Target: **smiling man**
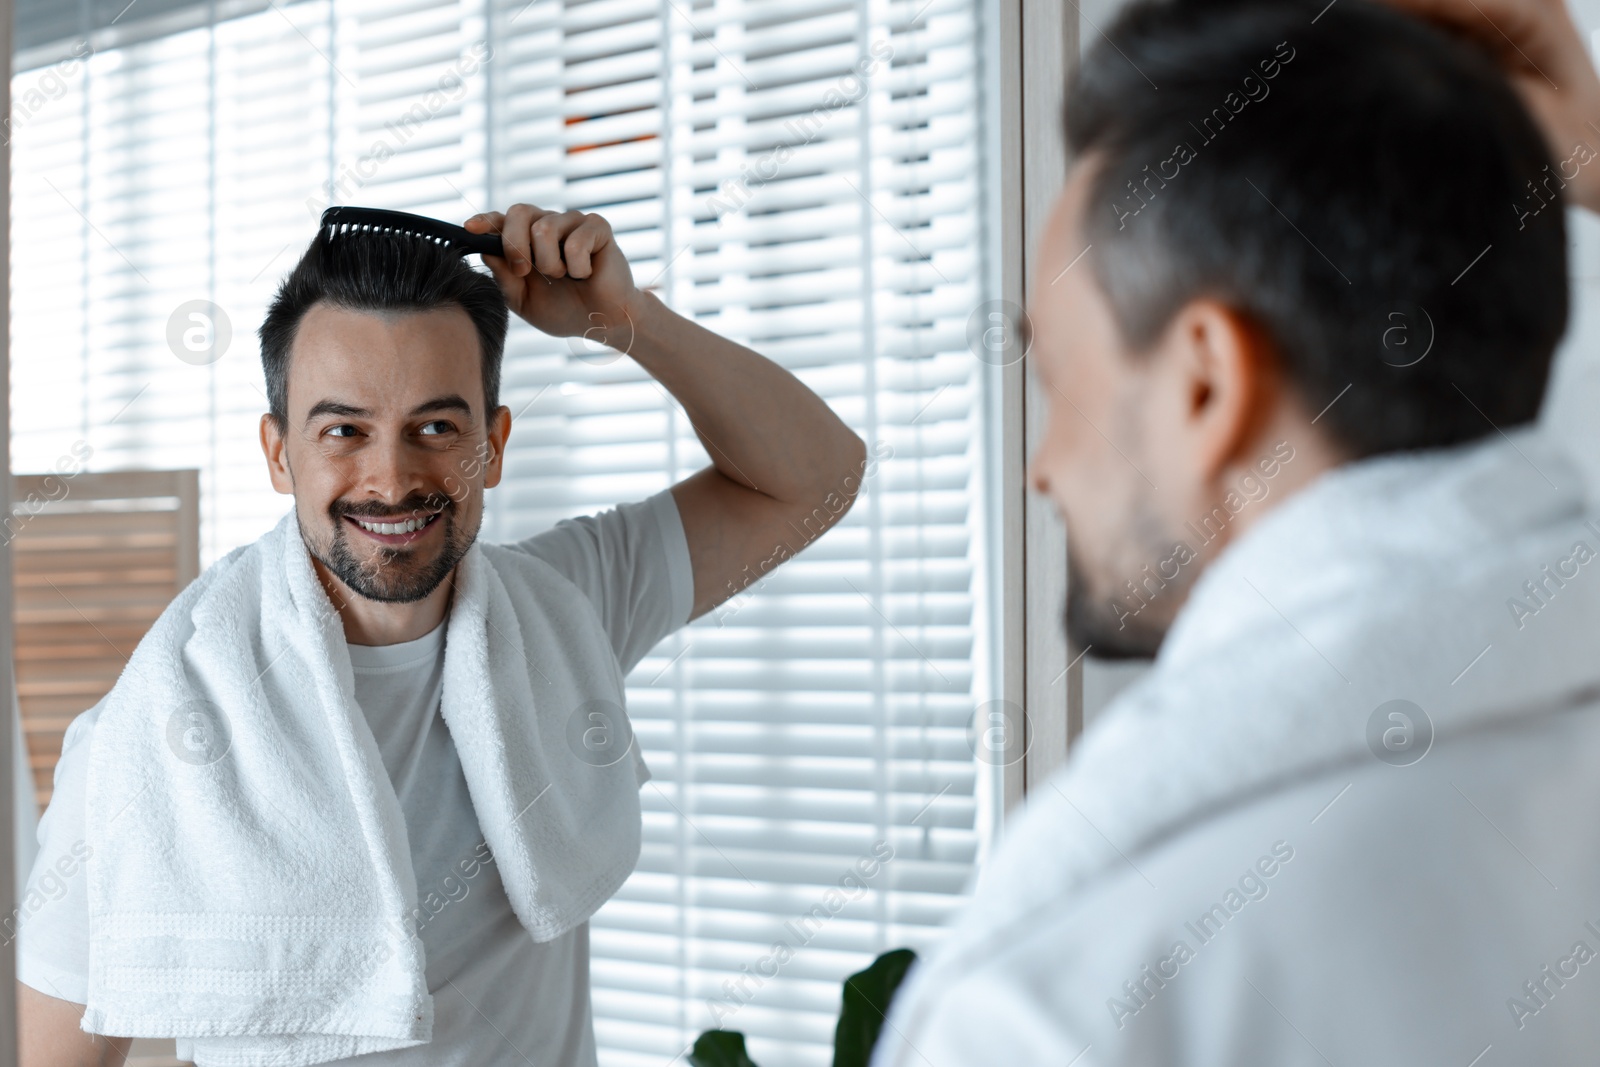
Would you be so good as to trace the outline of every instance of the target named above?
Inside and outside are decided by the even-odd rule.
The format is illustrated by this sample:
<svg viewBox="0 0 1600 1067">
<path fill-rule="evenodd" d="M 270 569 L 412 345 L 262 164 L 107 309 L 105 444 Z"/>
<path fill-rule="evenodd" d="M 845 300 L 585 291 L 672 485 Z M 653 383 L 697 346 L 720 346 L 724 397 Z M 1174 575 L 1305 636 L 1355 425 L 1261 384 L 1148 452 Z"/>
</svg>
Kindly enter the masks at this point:
<svg viewBox="0 0 1600 1067">
<path fill-rule="evenodd" d="M 1035 783 L 949 935 L 907 976 L 876 1049 L 874 1067 L 1064 1067 L 1589 1064 L 1600 1041 L 1600 777 L 1600 584 L 1581 562 L 1600 552 L 1600 520 L 1577 461 L 1535 423 L 1568 309 L 1563 211 L 1527 212 L 1526 198 L 1579 143 L 1600 144 L 1600 87 L 1559 1 L 1413 0 L 1492 45 L 1546 121 L 1543 132 L 1484 52 L 1392 10 L 1359 0 L 1148 0 L 1130 5 L 1083 60 L 1064 107 L 1073 164 L 1040 243 L 1031 297 L 1032 365 L 1051 405 L 1029 480 L 1063 515 L 1070 555 L 1066 631 L 1091 657 L 1154 657 L 1153 667 L 1100 714 L 1053 777 Z M 1600 206 L 1600 184 L 1588 173 L 1567 196 Z"/>
<path fill-rule="evenodd" d="M 663 637 L 735 593 L 765 561 L 785 559 L 848 510 L 865 467 L 865 446 L 816 395 L 778 365 L 677 315 L 636 285 L 603 217 L 520 206 L 468 220 L 470 230 L 502 232 L 506 257 L 485 257 L 493 277 L 469 267 L 458 250 L 400 236 L 321 231 L 274 299 L 259 333 L 269 404 L 259 432 L 273 486 L 295 503 L 272 533 L 219 559 L 165 611 L 108 697 L 70 724 L 41 831 L 33 883 L 65 884 L 24 924 L 18 956 L 24 1067 L 119 1062 L 132 1036 L 177 1036 L 179 1054 L 200 1064 L 593 1065 L 586 921 L 631 871 L 639 851 L 639 788 L 649 776 L 622 711 L 622 678 Z M 498 395 L 509 311 L 552 336 L 584 335 L 625 351 L 680 402 L 714 462 L 671 488 L 501 547 L 478 542 L 486 491 L 501 483 L 513 417 Z M 53 874 L 76 856 L 75 877 Z"/>
</svg>

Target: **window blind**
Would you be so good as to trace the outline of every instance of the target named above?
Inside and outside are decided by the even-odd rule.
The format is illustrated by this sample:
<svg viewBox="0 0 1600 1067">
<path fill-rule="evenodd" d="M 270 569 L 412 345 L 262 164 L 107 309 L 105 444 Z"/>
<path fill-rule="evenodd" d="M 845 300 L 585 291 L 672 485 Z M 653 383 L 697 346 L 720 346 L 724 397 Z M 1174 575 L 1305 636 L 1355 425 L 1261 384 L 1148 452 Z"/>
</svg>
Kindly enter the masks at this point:
<svg viewBox="0 0 1600 1067">
<path fill-rule="evenodd" d="M 762 1067 L 829 1063 L 842 979 L 891 947 L 927 948 L 962 897 L 981 845 L 985 781 L 971 744 L 974 709 L 991 697 L 993 609 L 986 576 L 986 366 L 968 350 L 968 314 L 993 294 L 984 199 L 981 20 L 977 0 L 304 0 L 227 13 L 215 3 L 203 24 L 122 44 L 80 21 L 78 47 L 35 47 L 53 58 L 14 75 L 13 450 L 18 471 L 47 470 L 80 439 L 94 448 L 88 469 L 194 466 L 202 468 L 202 566 L 262 534 L 291 503 L 271 490 L 255 435 L 265 398 L 254 334 L 267 300 L 330 202 L 395 207 L 453 220 L 518 201 L 604 213 L 635 273 L 673 308 L 791 368 L 867 441 L 874 461 L 857 504 L 835 529 L 734 599 L 662 643 L 628 678 L 629 713 L 655 780 L 643 786 L 644 842 L 638 871 L 592 921 L 593 1006 L 603 1065 L 666 1065 L 706 1027 L 741 1029 Z M 506 541 L 662 489 L 710 462 L 679 407 L 630 360 L 582 342 L 548 338 L 513 319 L 501 395 L 514 414 L 505 481 L 489 494 L 483 537 Z"/>
</svg>

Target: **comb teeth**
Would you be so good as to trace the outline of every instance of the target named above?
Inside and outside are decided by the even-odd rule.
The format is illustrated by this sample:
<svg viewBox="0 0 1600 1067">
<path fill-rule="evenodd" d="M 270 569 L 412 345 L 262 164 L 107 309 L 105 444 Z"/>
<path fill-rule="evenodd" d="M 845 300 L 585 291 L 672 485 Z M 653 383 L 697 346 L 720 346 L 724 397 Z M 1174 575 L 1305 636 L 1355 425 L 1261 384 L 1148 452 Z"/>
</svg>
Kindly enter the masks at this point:
<svg viewBox="0 0 1600 1067">
<path fill-rule="evenodd" d="M 367 223 L 336 222 L 326 228 L 332 236 L 337 236 L 361 233 L 367 234 L 390 233 L 426 241 L 442 246 L 447 246 L 452 243 L 438 236 L 418 232 L 409 228 Z"/>
</svg>

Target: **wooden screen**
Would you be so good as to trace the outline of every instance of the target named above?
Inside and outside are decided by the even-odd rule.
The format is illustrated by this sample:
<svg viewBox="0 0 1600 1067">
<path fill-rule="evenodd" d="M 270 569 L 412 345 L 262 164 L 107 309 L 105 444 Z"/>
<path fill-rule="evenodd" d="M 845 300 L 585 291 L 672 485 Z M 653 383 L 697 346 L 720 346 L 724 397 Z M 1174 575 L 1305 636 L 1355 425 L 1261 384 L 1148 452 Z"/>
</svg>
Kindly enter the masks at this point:
<svg viewBox="0 0 1600 1067">
<path fill-rule="evenodd" d="M 15 668 L 23 729 L 40 813 L 48 805 L 65 729 L 76 715 L 90 708 L 110 690 L 136 645 L 169 602 L 199 571 L 199 473 L 196 469 L 13 476 L 11 516 L 4 526 L 13 548 Z"/>
</svg>

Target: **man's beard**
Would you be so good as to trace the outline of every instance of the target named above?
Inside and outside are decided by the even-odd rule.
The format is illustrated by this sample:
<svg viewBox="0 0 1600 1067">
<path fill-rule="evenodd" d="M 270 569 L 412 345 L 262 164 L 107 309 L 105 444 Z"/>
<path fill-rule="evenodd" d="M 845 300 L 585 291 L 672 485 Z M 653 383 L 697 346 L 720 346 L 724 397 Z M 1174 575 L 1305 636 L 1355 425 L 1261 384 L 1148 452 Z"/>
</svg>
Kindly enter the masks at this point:
<svg viewBox="0 0 1600 1067">
<path fill-rule="evenodd" d="M 1129 576 L 1141 595 L 1123 590 L 1098 588 L 1069 543 L 1067 553 L 1067 590 L 1062 616 L 1065 633 L 1072 646 L 1091 657 L 1111 660 L 1148 659 L 1156 656 L 1176 611 L 1201 570 L 1201 560 L 1192 557 L 1171 577 L 1160 573 L 1162 562 L 1174 558 L 1174 546 L 1181 540 L 1163 532 L 1160 520 L 1142 495 L 1134 501 L 1126 536 L 1162 583 L 1157 589 L 1140 584 L 1147 579 L 1143 564 Z M 1115 580 L 1101 572 L 1094 575 L 1109 586 Z"/>
<path fill-rule="evenodd" d="M 319 553 L 302 527 L 301 535 L 312 555 L 356 594 L 370 600 L 394 603 L 416 602 L 426 598 L 447 578 L 473 543 L 477 530 L 466 531 L 454 524 L 454 504 L 448 500 L 435 523 L 442 524 L 443 545 L 431 561 L 419 560 L 420 548 L 414 546 L 392 547 L 374 543 L 377 554 L 365 560 L 358 558 L 350 543 L 351 533 L 343 515 L 371 519 L 352 511 L 332 507 L 333 535 L 324 553 Z M 408 503 L 401 510 L 430 510 L 438 505 L 435 499 Z"/>
<path fill-rule="evenodd" d="M 1063 611 L 1063 625 L 1068 640 L 1074 649 L 1085 652 L 1091 658 L 1118 660 L 1154 658 L 1164 638 L 1167 626 L 1157 622 L 1145 610 L 1134 616 L 1127 604 L 1119 612 L 1112 596 L 1092 590 L 1080 564 L 1069 546 L 1067 554 L 1067 590 Z"/>
</svg>

